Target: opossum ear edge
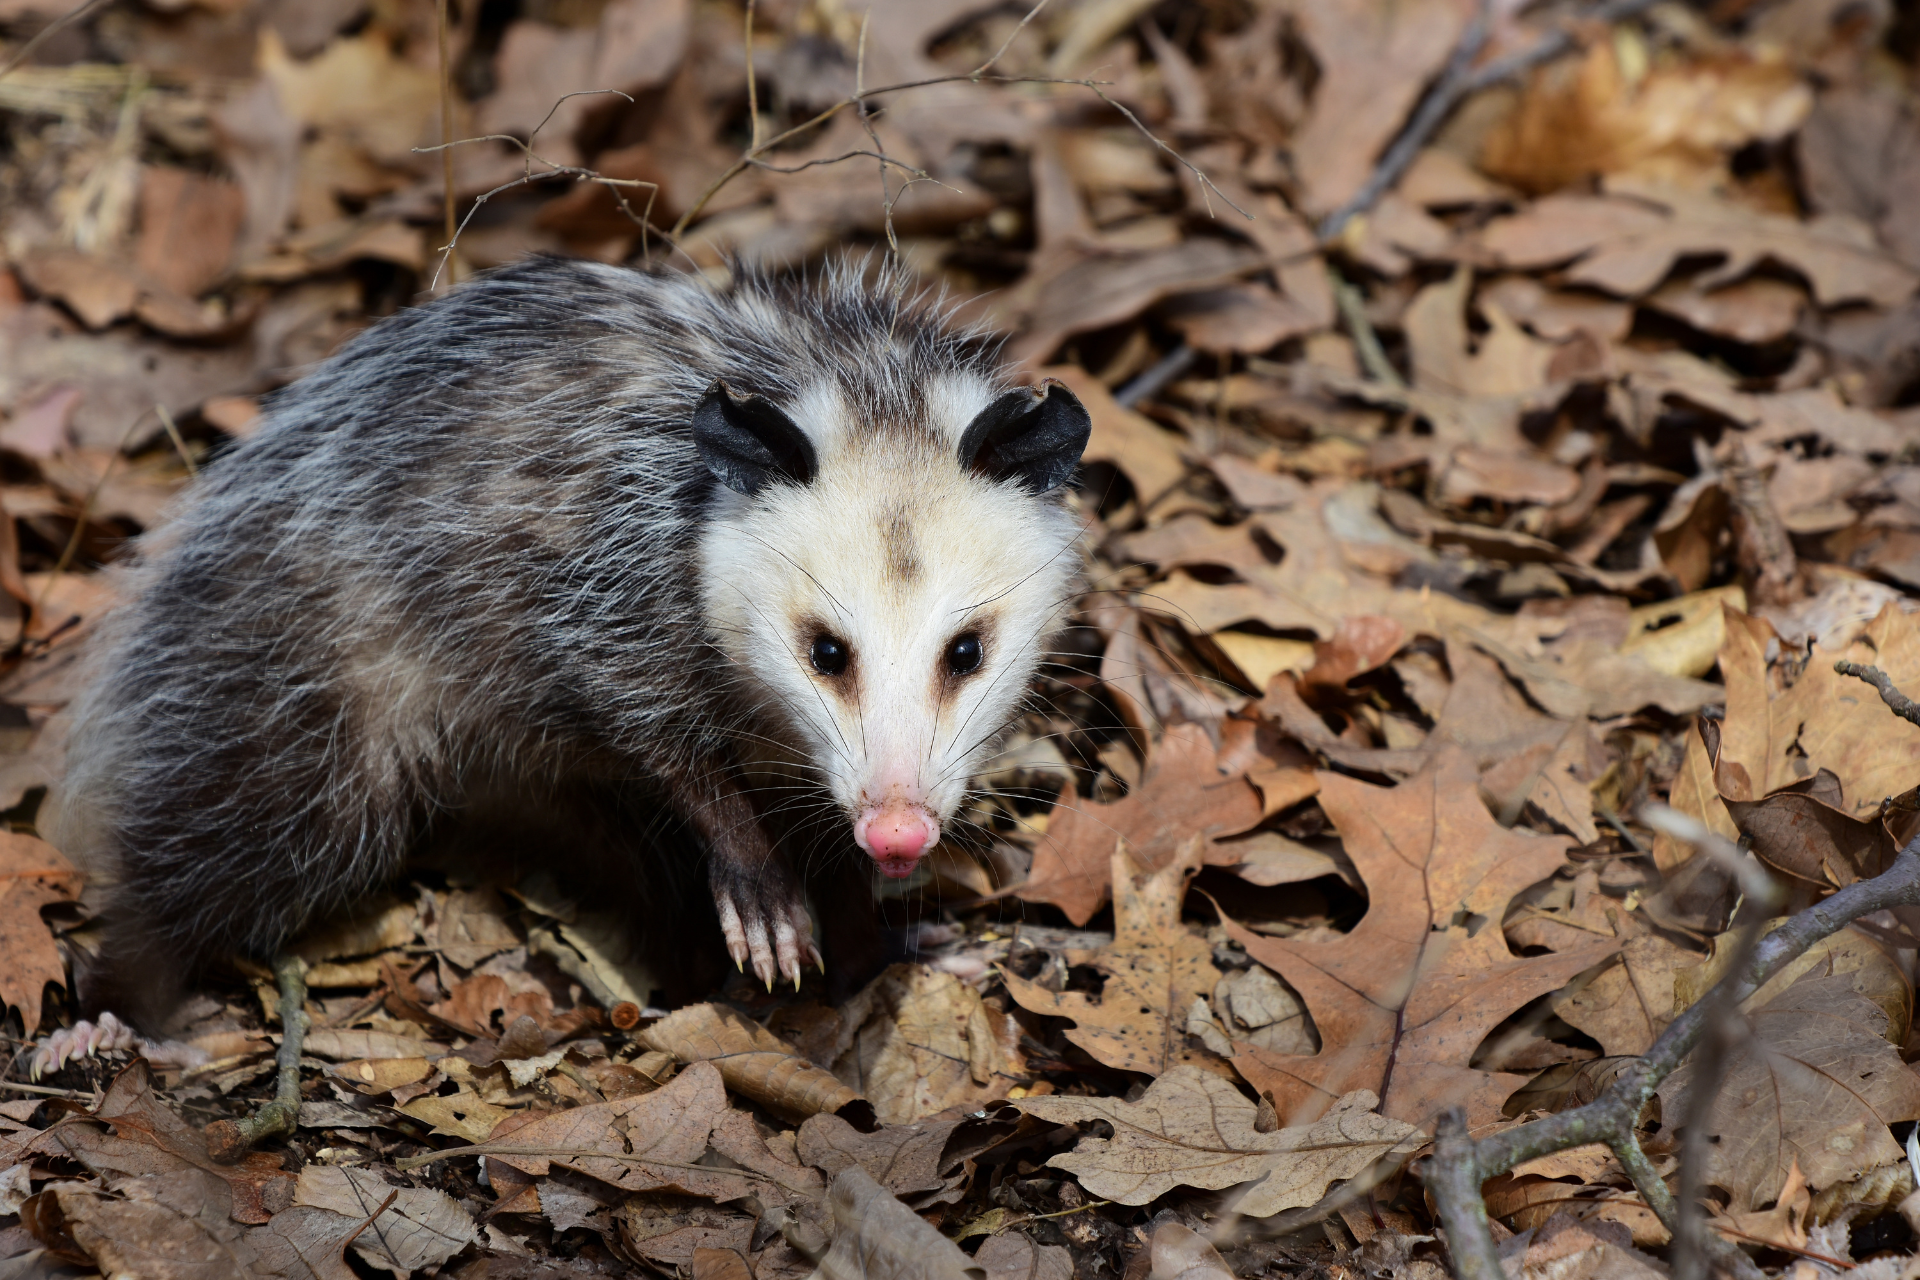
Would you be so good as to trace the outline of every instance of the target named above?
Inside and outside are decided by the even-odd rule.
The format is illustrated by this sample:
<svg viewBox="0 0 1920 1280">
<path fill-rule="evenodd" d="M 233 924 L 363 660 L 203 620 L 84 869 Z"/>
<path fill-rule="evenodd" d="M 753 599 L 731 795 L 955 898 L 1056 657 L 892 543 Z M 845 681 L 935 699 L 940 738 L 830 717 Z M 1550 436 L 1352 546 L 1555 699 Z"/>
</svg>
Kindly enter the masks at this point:
<svg viewBox="0 0 1920 1280">
<path fill-rule="evenodd" d="M 997 397 L 970 422 L 957 448 L 960 465 L 994 479 L 1015 479 L 1037 495 L 1057 488 L 1071 480 L 1091 434 L 1091 418 L 1081 402 L 1063 383 L 1049 378 L 1038 387 L 1021 388 Z"/>
<path fill-rule="evenodd" d="M 756 394 L 739 395 L 723 381 L 715 381 L 694 409 L 692 435 L 703 461 L 722 484 L 750 497 L 772 483 L 782 480 L 804 485 L 812 480 L 817 470 L 817 458 L 810 439 L 778 406 Z"/>
</svg>

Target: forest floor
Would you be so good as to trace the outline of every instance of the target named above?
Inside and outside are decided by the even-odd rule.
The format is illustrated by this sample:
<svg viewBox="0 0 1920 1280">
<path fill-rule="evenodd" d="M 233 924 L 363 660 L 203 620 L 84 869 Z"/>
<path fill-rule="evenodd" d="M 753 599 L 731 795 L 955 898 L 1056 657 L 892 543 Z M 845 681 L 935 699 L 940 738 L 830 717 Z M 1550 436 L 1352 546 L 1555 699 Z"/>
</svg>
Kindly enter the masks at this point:
<svg viewBox="0 0 1920 1280">
<path fill-rule="evenodd" d="M 1483 1138 L 1594 1098 L 1728 969 L 1740 907 L 1771 883 L 1782 915 L 1886 870 L 1919 821 L 1920 732 L 1833 664 L 1851 658 L 1920 691 L 1920 23 L 1883 0 L 1721 0 L 1708 4 L 1342 0 L 879 0 L 454 0 L 444 30 L 428 0 L 19 0 L 0 8 L 0 1012 L 12 1061 L 0 1078 L 0 1276 L 626 1275 L 651 1270 L 699 1280 L 986 1275 L 995 1280 L 1442 1276 L 1449 1261 L 1430 1192 L 1435 1124 L 1452 1108 Z M 414 879 L 298 944 L 308 998 L 297 1132 L 223 1164 L 202 1131 L 272 1095 L 280 1024 L 273 975 L 241 963 L 212 975 L 183 1012 L 191 1069 L 109 1046 L 29 1080 L 33 1049 L 72 1021 L 70 967 L 100 939 L 84 875 L 35 832 L 118 556 L 292 382 L 367 325 L 482 270 L 539 251 L 707 273 L 802 270 L 845 250 L 891 256 L 998 334 L 1024 372 L 1065 381 L 1094 418 L 1079 491 L 1089 586 L 1034 705 L 969 801 L 974 828 L 880 905 L 904 962 L 846 1002 L 733 984 L 674 1011 L 626 944 L 647 914 L 569 900 L 551 880 Z M 1702 1099 L 1691 1067 L 1665 1078 L 1637 1133 L 1652 1175 L 1677 1191 L 1689 1124 L 1711 1134 L 1696 1172 L 1712 1230 L 1769 1275 L 1911 1277 L 1920 1089 L 1910 908 L 1836 932 L 1741 1006 Z M 1670 1234 L 1613 1150 L 1594 1144 L 1538 1157 L 1480 1188 L 1511 1276 L 1664 1276 Z M 1742 847 L 1730 860 L 1660 817 L 1662 804 Z"/>
</svg>

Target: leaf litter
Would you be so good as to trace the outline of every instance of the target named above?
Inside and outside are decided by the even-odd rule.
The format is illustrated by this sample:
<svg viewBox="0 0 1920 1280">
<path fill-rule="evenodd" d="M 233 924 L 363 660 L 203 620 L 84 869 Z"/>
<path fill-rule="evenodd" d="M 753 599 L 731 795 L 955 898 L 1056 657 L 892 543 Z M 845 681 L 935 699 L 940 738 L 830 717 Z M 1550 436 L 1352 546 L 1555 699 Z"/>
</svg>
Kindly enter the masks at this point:
<svg viewBox="0 0 1920 1280">
<path fill-rule="evenodd" d="M 1204 0 L 1182 5 L 756 4 L 664 0 L 452 2 L 445 89 L 431 4 L 138 2 L 57 24 L 62 6 L 0 4 L 0 246 L 0 806 L 0 999 L 17 1087 L 33 1042 L 70 1019 L 69 961 L 99 943 L 83 874 L 33 835 L 124 541 L 165 525 L 167 499 L 256 420 L 259 402 L 371 321 L 473 272 L 537 251 L 702 270 L 800 270 L 843 248 L 889 251 L 1000 335 L 1029 374 L 1066 381 L 1095 418 L 1080 490 L 1089 587 L 1033 702 L 926 882 L 883 904 L 898 962 L 837 1005 L 817 983 L 777 997 L 735 981 L 675 1010 L 627 943 L 642 921 L 568 899 L 549 876 L 493 885 L 433 872 L 301 944 L 310 990 L 301 1130 L 233 1167 L 212 1162 L 200 1130 L 269 1092 L 278 1013 L 267 974 L 235 969 L 192 998 L 176 1044 L 109 1049 L 0 1096 L 0 1272 L 55 1259 L 74 1274 L 251 1275 L 633 1273 L 753 1280 L 809 1274 L 1182 1277 L 1439 1273 L 1422 1150 L 1440 1109 L 1462 1105 L 1481 1129 L 1588 1098 L 1722 971 L 1734 882 L 1637 815 L 1657 799 L 1744 843 L 1799 905 L 1879 871 L 1915 827 L 1916 733 L 1832 663 L 1867 662 L 1920 687 L 1920 419 L 1913 416 L 1920 256 L 1908 217 L 1917 162 L 1912 39 L 1886 10 L 1779 0 L 1700 11 L 1622 6 L 1610 27 L 1570 0 L 1528 8 Z M 1906 1267 L 1904 1133 L 1917 1119 L 1911 928 L 1898 912 L 1838 934 L 1750 1001 L 1711 1116 L 1714 1221 L 1772 1274 L 1826 1274 L 1824 1257 Z M 1660 1275 L 1665 1235 L 1614 1159 L 1593 1147 L 1530 1162 L 1485 1189 L 1517 1275 Z M 1381 163 L 1428 91 L 1550 43 L 1561 52 L 1471 90 L 1402 170 Z M 1683 1068 L 1643 1120 L 1642 1147 L 1673 1185 L 1692 1079 Z M 869 85 L 949 77 L 781 140 L 716 188 L 741 155 Z M 464 226 L 445 261 L 444 171 Z"/>
</svg>

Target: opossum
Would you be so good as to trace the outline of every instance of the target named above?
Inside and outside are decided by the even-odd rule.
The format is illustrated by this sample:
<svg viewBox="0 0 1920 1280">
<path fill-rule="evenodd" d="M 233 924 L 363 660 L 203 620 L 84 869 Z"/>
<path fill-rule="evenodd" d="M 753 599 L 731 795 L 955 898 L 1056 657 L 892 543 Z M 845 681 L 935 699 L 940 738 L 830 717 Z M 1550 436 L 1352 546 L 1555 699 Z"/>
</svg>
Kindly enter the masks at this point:
<svg viewBox="0 0 1920 1280">
<path fill-rule="evenodd" d="M 92 689 L 78 701 L 50 838 L 103 882 L 101 955 L 79 973 L 79 1004 L 158 1031 L 194 974 L 223 953 L 269 958 L 300 928 L 388 883 L 422 842 L 517 811 L 565 812 L 628 865 L 635 923 L 677 907 L 652 895 L 661 855 L 633 814 L 659 796 L 698 839 L 725 949 L 769 985 L 822 961 L 795 866 L 779 845 L 755 770 L 786 770 L 884 876 L 909 876 L 950 827 L 973 772 L 1017 713 L 1072 596 L 1081 526 L 1064 497 L 1092 428 L 1087 411 L 1062 383 L 1014 386 L 988 340 L 856 261 L 795 281 L 742 272 L 725 285 L 691 274 L 541 258 L 493 271 L 378 323 L 267 403 L 257 431 L 209 468 L 125 572 L 126 601 L 108 618 Z"/>
</svg>

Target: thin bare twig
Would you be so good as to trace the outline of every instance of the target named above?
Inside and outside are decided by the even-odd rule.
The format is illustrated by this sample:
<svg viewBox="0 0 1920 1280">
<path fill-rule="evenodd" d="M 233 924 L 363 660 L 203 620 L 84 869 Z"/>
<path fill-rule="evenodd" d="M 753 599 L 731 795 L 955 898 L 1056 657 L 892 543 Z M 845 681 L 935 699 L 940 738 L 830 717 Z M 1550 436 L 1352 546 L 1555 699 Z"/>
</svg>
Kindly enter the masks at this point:
<svg viewBox="0 0 1920 1280">
<path fill-rule="evenodd" d="M 805 121 L 767 139 L 760 139 L 756 120 L 749 147 L 702 191 L 675 223 L 670 234 L 677 239 L 688 229 L 718 192 L 748 168 L 756 166 L 760 157 L 820 126 L 851 106 L 858 112 L 877 150 L 885 151 L 867 123 L 868 103 L 875 98 L 914 89 L 952 83 L 1051 84 L 1087 88 L 1122 116 L 1147 139 L 1193 175 L 1207 198 L 1209 215 L 1213 195 L 1249 221 L 1253 216 L 1222 194 L 1206 173 L 1153 133 L 1131 110 L 1109 97 L 1100 81 L 1046 76 L 998 76 L 987 74 L 1012 44 L 1014 36 L 1037 15 L 1047 0 L 1039 0 L 994 55 L 971 72 L 925 78 L 869 89 L 864 86 L 865 54 L 867 24 L 863 18 L 856 65 L 855 93 L 820 111 Z M 891 211 L 901 192 L 886 200 L 888 235 L 892 243 Z M 752 60 L 749 54 L 749 97 L 756 95 L 752 80 Z"/>
<path fill-rule="evenodd" d="M 366 1229 L 394 1203 L 397 1198 L 399 1188 L 394 1188 L 372 1213 L 368 1215 L 342 1243 L 340 1248 L 343 1255 Z"/>
<path fill-rule="evenodd" d="M 1405 390 L 1407 384 L 1388 359 L 1380 342 L 1377 332 L 1366 314 L 1364 300 L 1358 291 L 1329 260 L 1327 271 L 1336 306 L 1354 343 L 1356 355 L 1365 374 L 1374 381 L 1399 390 Z"/>
<path fill-rule="evenodd" d="M 97 9 L 104 7 L 112 0 L 85 0 L 82 4 L 48 24 L 28 40 L 4 65 L 0 65 L 0 78 L 4 77 L 26 62 L 44 43 L 60 31 L 90 15 Z"/>
<path fill-rule="evenodd" d="M 1404 128 L 1385 151 L 1366 182 L 1350 198 L 1321 221 L 1316 233 L 1323 244 L 1337 240 L 1353 218 L 1368 211 L 1399 181 L 1418 154 L 1459 105 L 1475 93 L 1515 77 L 1574 49 L 1579 37 L 1572 23 L 1560 26 L 1526 49 L 1473 71 L 1472 64 L 1484 47 L 1489 33 L 1488 4 L 1483 0 L 1455 47 L 1445 70 L 1425 95 Z M 1652 7 L 1656 0 L 1606 0 L 1580 19 L 1582 26 L 1612 24 L 1634 16 Z"/>
<path fill-rule="evenodd" d="M 1845 660 L 1835 661 L 1834 670 L 1839 674 L 1855 677 L 1868 683 L 1877 689 L 1882 699 L 1894 714 L 1916 725 L 1920 725 L 1920 706 L 1897 689 L 1885 672 L 1875 666 L 1865 665 Z"/>
<path fill-rule="evenodd" d="M 449 46 L 449 0 L 437 0 L 437 29 L 442 143 L 443 209 L 445 234 L 449 246 L 445 263 L 450 283 L 457 283 L 458 268 L 452 256 L 452 246 L 456 236 L 456 199 L 454 161 L 452 147 L 452 76 Z"/>
<path fill-rule="evenodd" d="M 507 134 L 480 135 L 434 146 L 412 148 L 417 153 L 443 152 L 452 147 L 490 141 L 501 141 L 520 147 L 524 153 L 525 167 L 522 177 L 499 185 L 477 197 L 441 250 L 441 259 L 429 284 L 429 290 L 436 287 L 442 270 L 446 269 L 459 237 L 479 211 L 491 198 L 508 190 L 556 177 L 571 177 L 605 187 L 625 216 L 640 229 L 642 254 L 649 253 L 647 238 L 649 233 L 660 235 L 678 251 L 680 247 L 674 235 L 652 226 L 650 220 L 653 205 L 658 194 L 658 184 L 642 180 L 610 178 L 589 167 L 555 165 L 533 150 L 531 139 L 550 121 L 565 99 L 611 92 L 633 102 L 630 96 L 618 90 L 574 91 L 561 96 L 526 141 Z M 621 187 L 647 188 L 649 195 L 645 210 L 637 215 L 620 190 Z M 546 167 L 542 172 L 533 172 L 535 162 Z"/>
<path fill-rule="evenodd" d="M 1706 1031 L 1694 1053 L 1693 1084 L 1689 1094 L 1680 1162 L 1681 1184 L 1674 1211 L 1672 1270 L 1678 1280 L 1705 1280 L 1707 1237 L 1700 1205 L 1710 1148 L 1710 1122 L 1724 1073 L 1721 1067 L 1743 1031 L 1732 984 L 1718 983 L 1700 1003 Z M 1737 927 L 1728 972 L 1740 972 L 1748 965 L 1759 938 L 1761 922 L 1769 919 L 1785 897 L 1779 886 L 1730 842 L 1695 819 L 1663 805 L 1650 805 L 1641 817 L 1656 830 L 1686 842 L 1723 865 L 1740 885 L 1746 924 Z"/>
</svg>

